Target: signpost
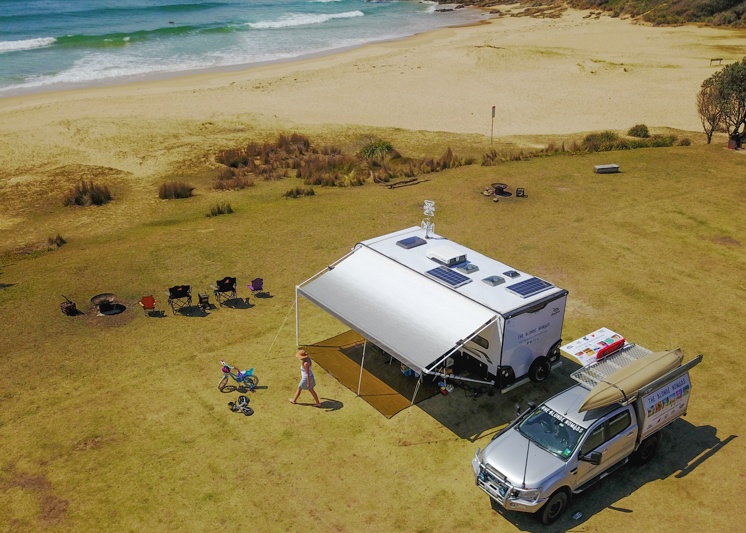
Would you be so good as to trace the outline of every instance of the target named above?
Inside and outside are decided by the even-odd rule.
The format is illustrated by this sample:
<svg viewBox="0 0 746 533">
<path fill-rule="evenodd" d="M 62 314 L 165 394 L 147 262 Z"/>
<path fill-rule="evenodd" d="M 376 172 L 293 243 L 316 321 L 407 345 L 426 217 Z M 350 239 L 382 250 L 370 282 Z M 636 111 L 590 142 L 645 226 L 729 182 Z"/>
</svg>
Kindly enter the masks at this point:
<svg viewBox="0 0 746 533">
<path fill-rule="evenodd" d="M 495 111 L 495 107 L 493 104 L 492 109 L 492 120 L 491 131 L 490 142 L 492 145 L 493 139 L 494 125 Z"/>
</svg>

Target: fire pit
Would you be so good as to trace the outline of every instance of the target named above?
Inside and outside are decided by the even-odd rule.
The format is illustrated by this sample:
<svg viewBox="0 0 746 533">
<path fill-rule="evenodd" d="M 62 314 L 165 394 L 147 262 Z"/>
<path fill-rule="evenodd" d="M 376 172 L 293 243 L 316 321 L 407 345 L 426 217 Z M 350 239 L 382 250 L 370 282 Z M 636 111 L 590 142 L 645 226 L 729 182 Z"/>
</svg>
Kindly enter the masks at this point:
<svg viewBox="0 0 746 533">
<path fill-rule="evenodd" d="M 112 293 L 102 293 L 91 298 L 91 305 L 98 308 L 99 312 L 98 311 L 99 316 L 105 315 L 106 316 L 119 314 L 125 310 L 125 306 L 120 304 L 115 303 L 116 295 Z"/>
</svg>

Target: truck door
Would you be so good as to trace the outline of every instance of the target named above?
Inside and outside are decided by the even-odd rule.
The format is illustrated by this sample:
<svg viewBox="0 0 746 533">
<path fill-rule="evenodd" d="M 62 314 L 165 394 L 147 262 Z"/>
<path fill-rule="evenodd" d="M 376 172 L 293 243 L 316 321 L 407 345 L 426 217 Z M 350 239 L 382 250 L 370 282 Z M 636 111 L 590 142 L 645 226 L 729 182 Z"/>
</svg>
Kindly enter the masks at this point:
<svg viewBox="0 0 746 533">
<path fill-rule="evenodd" d="M 627 406 L 622 410 L 601 421 L 588 432 L 586 438 L 580 447 L 580 455 L 584 455 L 594 451 L 601 452 L 602 457 L 600 465 L 593 465 L 586 461 L 577 461 L 577 486 L 585 483 L 625 458 L 634 450 L 637 427 L 636 419 L 631 407 Z"/>
</svg>

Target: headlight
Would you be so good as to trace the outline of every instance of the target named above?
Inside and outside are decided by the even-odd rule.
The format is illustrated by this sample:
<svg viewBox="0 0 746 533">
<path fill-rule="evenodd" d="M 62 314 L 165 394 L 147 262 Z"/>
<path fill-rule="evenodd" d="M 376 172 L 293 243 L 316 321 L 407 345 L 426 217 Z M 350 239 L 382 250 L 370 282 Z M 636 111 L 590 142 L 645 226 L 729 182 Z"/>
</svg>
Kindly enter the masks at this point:
<svg viewBox="0 0 746 533">
<path fill-rule="evenodd" d="M 511 496 L 515 499 L 519 499 L 532 502 L 538 500 L 542 492 L 538 489 L 515 489 L 511 492 Z"/>
</svg>

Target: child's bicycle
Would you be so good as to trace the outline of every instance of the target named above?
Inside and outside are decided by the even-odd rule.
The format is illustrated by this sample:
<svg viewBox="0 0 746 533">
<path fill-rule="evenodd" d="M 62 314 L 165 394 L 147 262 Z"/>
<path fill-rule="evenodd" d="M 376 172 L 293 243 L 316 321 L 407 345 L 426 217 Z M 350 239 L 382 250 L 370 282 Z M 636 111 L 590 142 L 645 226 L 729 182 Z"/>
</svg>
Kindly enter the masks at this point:
<svg viewBox="0 0 746 533">
<path fill-rule="evenodd" d="M 218 389 L 222 392 L 232 392 L 237 390 L 242 393 L 242 389 L 254 392 L 259 382 L 259 378 L 253 374 L 254 368 L 242 371 L 235 367 L 232 367 L 221 360 L 223 376 L 218 385 Z M 228 385 L 229 377 L 235 381 L 236 385 Z"/>
</svg>

